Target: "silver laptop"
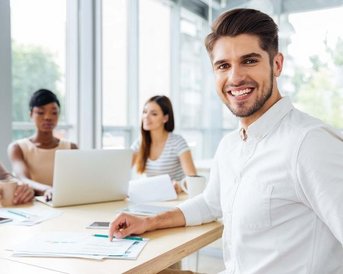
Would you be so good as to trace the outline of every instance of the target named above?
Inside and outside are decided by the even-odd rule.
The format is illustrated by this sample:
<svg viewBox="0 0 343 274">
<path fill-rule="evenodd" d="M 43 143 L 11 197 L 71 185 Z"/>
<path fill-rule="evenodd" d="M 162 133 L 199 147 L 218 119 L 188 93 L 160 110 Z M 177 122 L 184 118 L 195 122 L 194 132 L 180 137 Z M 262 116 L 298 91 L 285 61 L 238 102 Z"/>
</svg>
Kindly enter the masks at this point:
<svg viewBox="0 0 343 274">
<path fill-rule="evenodd" d="M 57 150 L 55 156 L 53 184 L 53 196 L 52 201 L 46 202 L 44 197 L 35 197 L 40 201 L 55 207 L 94 203 L 119 200 L 124 199 L 127 195 L 131 171 L 131 163 L 132 151 L 129 149 L 120 149 L 116 150 Z"/>
</svg>

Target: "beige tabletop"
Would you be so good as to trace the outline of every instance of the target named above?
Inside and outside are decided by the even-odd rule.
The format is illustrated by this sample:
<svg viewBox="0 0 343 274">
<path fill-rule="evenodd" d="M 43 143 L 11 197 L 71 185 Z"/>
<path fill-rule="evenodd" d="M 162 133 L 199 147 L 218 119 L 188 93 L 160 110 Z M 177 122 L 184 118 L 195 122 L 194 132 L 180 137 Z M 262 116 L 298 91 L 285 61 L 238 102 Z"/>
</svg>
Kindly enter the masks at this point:
<svg viewBox="0 0 343 274">
<path fill-rule="evenodd" d="M 149 238 L 149 242 L 136 260 L 119 260 L 107 259 L 100 261 L 96 261 L 88 259 L 66 258 L 55 258 L 13 257 L 8 250 L 16 244 L 20 243 L 44 231 L 58 231 L 100 233 L 108 233 L 104 230 L 86 229 L 86 226 L 95 221 L 111 221 L 116 214 L 116 210 L 127 205 L 126 201 L 114 202 L 77 206 L 54 209 L 62 212 L 62 215 L 33 226 L 0 225 L 0 241 L 1 245 L 0 252 L 0 270 L 5 269 L 7 274 L 18 273 L 51 273 L 48 271 L 55 271 L 63 273 L 77 274 L 98 273 L 155 273 L 162 270 L 221 237 L 223 227 L 220 222 L 215 222 L 199 226 L 191 227 L 184 227 L 160 230 L 143 234 L 143 237 Z M 36 201 L 32 206 L 44 208 L 45 210 L 49 207 Z M 35 271 L 36 266 L 46 270 L 46 272 Z M 162 205 L 173 205 L 178 202 L 166 202 Z M 28 268 L 24 271 L 16 271 L 18 268 L 14 266 L 19 265 L 21 270 Z"/>
</svg>

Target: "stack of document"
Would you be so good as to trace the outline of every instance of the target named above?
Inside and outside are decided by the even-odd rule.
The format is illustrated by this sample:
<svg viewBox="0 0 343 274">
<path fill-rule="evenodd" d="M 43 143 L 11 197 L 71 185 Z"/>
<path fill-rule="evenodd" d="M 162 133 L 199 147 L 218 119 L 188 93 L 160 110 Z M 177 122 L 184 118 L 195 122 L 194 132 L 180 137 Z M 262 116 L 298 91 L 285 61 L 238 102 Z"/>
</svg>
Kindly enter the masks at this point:
<svg viewBox="0 0 343 274">
<path fill-rule="evenodd" d="M 72 257 L 94 259 L 99 260 L 107 258 L 114 259 L 136 259 L 141 251 L 147 243 L 148 239 L 137 237 L 130 237 L 123 239 L 114 239 L 111 241 L 104 235 L 75 232 L 45 232 L 47 233 L 42 233 L 23 243 L 15 247 L 13 251 L 13 256 L 42 257 Z"/>
<path fill-rule="evenodd" d="M 164 206 L 145 204 L 136 204 L 132 205 L 127 206 L 129 207 L 118 209 L 119 212 L 126 212 L 137 215 L 150 216 L 156 215 L 157 214 L 175 209 L 175 207 L 168 206 Z"/>
<path fill-rule="evenodd" d="M 12 224 L 26 226 L 31 226 L 42 222 L 47 220 L 58 216 L 62 214 L 62 211 L 58 210 L 50 209 L 52 208 L 45 209 L 32 207 L 28 208 L 21 208 L 15 207 L 13 208 L 0 208 L 0 212 L 1 216 L 9 218 L 13 220 Z"/>
</svg>

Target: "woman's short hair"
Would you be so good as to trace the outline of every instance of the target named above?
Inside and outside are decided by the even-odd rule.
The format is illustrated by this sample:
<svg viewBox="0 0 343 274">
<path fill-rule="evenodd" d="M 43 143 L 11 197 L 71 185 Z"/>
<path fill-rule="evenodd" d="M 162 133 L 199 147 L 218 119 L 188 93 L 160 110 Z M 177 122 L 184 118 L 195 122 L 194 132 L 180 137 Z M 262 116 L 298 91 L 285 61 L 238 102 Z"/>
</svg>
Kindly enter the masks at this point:
<svg viewBox="0 0 343 274">
<path fill-rule="evenodd" d="M 56 103 L 60 109 L 60 103 L 57 97 L 52 91 L 45 89 L 39 89 L 33 93 L 30 99 L 29 104 L 30 111 L 32 111 L 34 107 L 40 107 L 47 104 L 52 103 Z"/>
</svg>

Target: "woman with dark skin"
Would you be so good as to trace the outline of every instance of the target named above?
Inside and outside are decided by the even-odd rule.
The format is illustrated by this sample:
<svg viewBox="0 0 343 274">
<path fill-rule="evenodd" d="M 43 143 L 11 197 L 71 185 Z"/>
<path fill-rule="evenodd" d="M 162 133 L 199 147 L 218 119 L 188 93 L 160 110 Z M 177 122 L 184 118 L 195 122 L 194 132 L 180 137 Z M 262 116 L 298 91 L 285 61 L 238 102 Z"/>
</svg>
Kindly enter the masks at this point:
<svg viewBox="0 0 343 274">
<path fill-rule="evenodd" d="M 15 174 L 25 183 L 31 186 L 37 195 L 44 195 L 51 198 L 53 177 L 54 157 L 56 149 L 77 149 L 77 145 L 73 143 L 55 137 L 53 132 L 57 125 L 60 112 L 60 105 L 59 101 L 54 93 L 45 89 L 40 89 L 33 94 L 30 100 L 30 116 L 35 125 L 36 129 L 35 133 L 30 137 L 15 141 L 10 145 L 8 150 L 10 159 L 12 163 Z"/>
</svg>

